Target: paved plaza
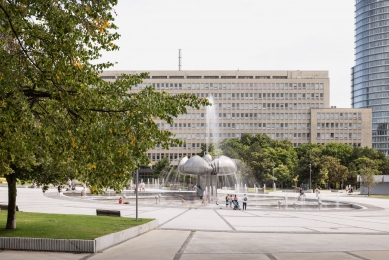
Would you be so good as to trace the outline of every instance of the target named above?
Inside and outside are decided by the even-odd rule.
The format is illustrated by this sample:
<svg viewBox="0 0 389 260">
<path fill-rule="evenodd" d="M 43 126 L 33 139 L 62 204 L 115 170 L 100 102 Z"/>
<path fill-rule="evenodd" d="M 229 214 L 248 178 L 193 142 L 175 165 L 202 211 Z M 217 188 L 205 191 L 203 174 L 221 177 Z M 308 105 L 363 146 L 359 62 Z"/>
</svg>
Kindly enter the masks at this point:
<svg viewBox="0 0 389 260">
<path fill-rule="evenodd" d="M 207 207 L 202 206 L 194 207 L 177 206 L 171 207 L 139 205 L 139 218 L 157 218 L 161 227 L 96 254 L 83 254 L 15 251 L 0 251 L 0 259 L 94 259 L 184 259 L 269 259 L 273 260 L 294 259 L 304 260 L 309 259 L 319 260 L 324 259 L 382 259 L 389 260 L 389 200 L 369 198 L 355 195 L 351 196 L 342 193 L 338 196 L 340 201 L 355 203 L 366 207 L 362 209 L 346 210 L 342 209 L 318 210 L 286 210 L 274 208 L 252 210 L 248 202 L 248 211 L 226 209 L 224 205 Z M 84 200 L 79 197 L 69 198 L 65 196 L 58 197 L 53 188 L 45 197 L 40 189 L 18 188 L 17 204 L 21 211 L 30 212 L 95 215 L 97 208 L 120 210 L 124 217 L 135 217 L 135 204 L 123 205 Z M 0 204 L 7 203 L 7 188 L 0 187 Z M 322 199 L 335 200 L 337 195 L 329 192 L 322 192 Z M 314 194 L 307 194 L 307 198 L 314 198 Z M 285 196 L 280 191 L 279 196 Z M 297 196 L 296 193 L 288 196 Z"/>
</svg>

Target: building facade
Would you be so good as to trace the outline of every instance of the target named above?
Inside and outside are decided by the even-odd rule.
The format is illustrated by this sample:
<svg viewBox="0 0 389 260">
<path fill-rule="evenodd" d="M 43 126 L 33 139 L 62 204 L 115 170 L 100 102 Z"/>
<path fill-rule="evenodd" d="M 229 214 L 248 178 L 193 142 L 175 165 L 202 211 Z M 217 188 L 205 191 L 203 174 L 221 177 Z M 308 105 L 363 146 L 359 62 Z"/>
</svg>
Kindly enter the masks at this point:
<svg viewBox="0 0 389 260">
<path fill-rule="evenodd" d="M 355 65 L 352 70 L 352 108 L 372 108 L 372 147 L 389 155 L 389 139 L 388 135 L 389 119 L 389 0 L 356 0 L 355 10 Z"/>
<path fill-rule="evenodd" d="M 296 146 L 308 143 L 315 143 L 324 144 L 330 142 L 338 142 L 361 146 L 371 146 L 371 109 L 338 109 L 329 107 L 330 90 L 328 72 L 324 71 L 150 71 L 149 76 L 143 83 L 134 87 L 132 91 L 138 91 L 149 85 L 153 86 L 156 91 L 165 91 L 172 94 L 179 93 L 191 93 L 204 98 L 212 98 L 216 117 L 211 122 L 207 123 L 206 116 L 206 108 L 188 110 L 188 114 L 179 116 L 172 125 L 160 121 L 156 121 L 160 130 L 168 130 L 176 134 L 178 138 L 184 140 L 186 144 L 166 150 L 157 147 L 149 152 L 150 159 L 153 163 L 167 156 L 173 163 L 187 155 L 191 156 L 200 152 L 202 143 L 216 143 L 227 138 L 239 137 L 244 133 L 258 134 L 263 133 L 276 140 L 289 139 Z M 123 73 L 128 74 L 139 73 L 144 71 L 107 71 L 101 74 L 102 78 L 109 81 L 114 80 Z M 208 124 L 211 131 L 207 134 Z"/>
<path fill-rule="evenodd" d="M 365 146 L 371 147 L 372 139 L 372 134 L 370 131 L 372 122 L 371 117 L 372 110 L 368 108 L 355 109 L 351 108 L 341 108 L 331 107 L 333 108 L 317 109 L 311 109 L 311 143 L 324 144 L 331 142 L 336 143 L 345 143 L 350 145 Z"/>
</svg>

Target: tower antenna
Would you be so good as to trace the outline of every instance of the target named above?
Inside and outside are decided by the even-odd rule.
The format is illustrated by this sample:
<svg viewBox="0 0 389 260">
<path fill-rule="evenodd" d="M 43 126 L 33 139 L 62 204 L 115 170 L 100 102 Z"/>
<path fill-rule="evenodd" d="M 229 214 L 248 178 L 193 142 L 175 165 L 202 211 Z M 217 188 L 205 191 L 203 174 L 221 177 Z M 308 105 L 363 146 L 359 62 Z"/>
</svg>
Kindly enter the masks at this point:
<svg viewBox="0 0 389 260">
<path fill-rule="evenodd" d="M 181 62 L 181 49 L 179 49 L 179 53 L 178 60 L 179 61 L 178 66 L 180 72 L 181 70 L 181 65 L 182 67 Z"/>
</svg>

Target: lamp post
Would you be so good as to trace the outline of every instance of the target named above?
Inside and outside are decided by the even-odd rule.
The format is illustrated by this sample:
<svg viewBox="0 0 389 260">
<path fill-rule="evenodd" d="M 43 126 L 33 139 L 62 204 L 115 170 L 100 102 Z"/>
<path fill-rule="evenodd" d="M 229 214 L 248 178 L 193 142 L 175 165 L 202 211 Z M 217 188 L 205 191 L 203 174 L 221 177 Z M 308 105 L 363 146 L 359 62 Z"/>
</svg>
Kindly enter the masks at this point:
<svg viewBox="0 0 389 260">
<path fill-rule="evenodd" d="M 276 190 L 274 178 L 274 169 L 275 165 L 273 165 L 272 168 L 273 182 L 273 190 L 275 193 Z"/>
<path fill-rule="evenodd" d="M 311 188 L 311 164 L 309 164 L 310 174 L 309 188 L 310 190 Z"/>
<path fill-rule="evenodd" d="M 139 173 L 137 168 L 136 175 L 136 221 L 138 221 L 138 187 L 139 183 L 138 179 Z"/>
</svg>

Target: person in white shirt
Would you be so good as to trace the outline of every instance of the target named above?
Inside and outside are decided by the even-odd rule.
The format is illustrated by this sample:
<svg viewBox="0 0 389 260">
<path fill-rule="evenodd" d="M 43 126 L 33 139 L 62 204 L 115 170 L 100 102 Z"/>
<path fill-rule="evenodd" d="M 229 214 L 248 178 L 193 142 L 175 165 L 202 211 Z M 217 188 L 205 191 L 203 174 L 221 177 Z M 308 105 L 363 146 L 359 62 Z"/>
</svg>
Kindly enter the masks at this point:
<svg viewBox="0 0 389 260">
<path fill-rule="evenodd" d="M 247 208 L 247 203 L 248 199 L 246 195 L 247 194 L 244 194 L 243 201 L 243 210 L 246 210 Z"/>
</svg>

